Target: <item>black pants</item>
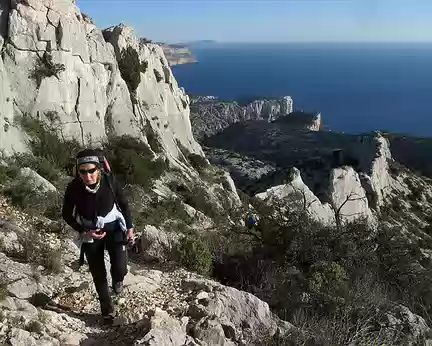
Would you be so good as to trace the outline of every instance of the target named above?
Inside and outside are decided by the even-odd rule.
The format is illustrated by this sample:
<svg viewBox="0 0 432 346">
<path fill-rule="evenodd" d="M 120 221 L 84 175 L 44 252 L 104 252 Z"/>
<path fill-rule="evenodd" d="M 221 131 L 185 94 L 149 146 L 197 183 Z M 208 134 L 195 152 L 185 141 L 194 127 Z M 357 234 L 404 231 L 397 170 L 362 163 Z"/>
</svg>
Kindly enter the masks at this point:
<svg viewBox="0 0 432 346">
<path fill-rule="evenodd" d="M 105 249 L 107 249 L 110 258 L 111 270 L 110 269 L 113 284 L 122 281 L 127 273 L 127 250 L 120 231 L 115 231 L 109 230 L 104 238 L 99 240 L 95 239 L 93 243 L 85 243 L 82 245 L 99 298 L 102 315 L 108 315 L 114 311 L 113 304 L 109 293 L 109 289 L 107 279 L 107 275 L 104 258 Z"/>
</svg>

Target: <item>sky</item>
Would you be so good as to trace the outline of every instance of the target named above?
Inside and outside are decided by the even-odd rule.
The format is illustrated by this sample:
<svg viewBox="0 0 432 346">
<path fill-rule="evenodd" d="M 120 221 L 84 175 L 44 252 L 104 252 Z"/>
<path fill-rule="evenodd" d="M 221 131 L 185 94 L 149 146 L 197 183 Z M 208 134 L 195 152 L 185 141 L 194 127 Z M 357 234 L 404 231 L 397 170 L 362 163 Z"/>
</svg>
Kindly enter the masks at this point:
<svg viewBox="0 0 432 346">
<path fill-rule="evenodd" d="M 222 42 L 394 42 L 432 42 L 432 0 L 76 0 L 81 11 L 92 17 L 98 27 L 104 28 L 121 23 L 131 25 L 139 36 L 162 42 L 175 43 L 199 40 L 214 40 Z"/>
</svg>

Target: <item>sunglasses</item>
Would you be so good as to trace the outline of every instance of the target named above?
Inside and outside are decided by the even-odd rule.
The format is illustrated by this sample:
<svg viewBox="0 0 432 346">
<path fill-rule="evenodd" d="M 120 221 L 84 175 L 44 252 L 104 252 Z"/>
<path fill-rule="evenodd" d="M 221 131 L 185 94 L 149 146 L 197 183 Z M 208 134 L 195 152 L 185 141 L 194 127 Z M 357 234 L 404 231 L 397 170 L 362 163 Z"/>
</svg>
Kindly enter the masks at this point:
<svg viewBox="0 0 432 346">
<path fill-rule="evenodd" d="M 81 175 L 91 174 L 95 173 L 98 169 L 99 168 L 93 168 L 88 170 L 80 169 L 79 172 Z"/>
</svg>

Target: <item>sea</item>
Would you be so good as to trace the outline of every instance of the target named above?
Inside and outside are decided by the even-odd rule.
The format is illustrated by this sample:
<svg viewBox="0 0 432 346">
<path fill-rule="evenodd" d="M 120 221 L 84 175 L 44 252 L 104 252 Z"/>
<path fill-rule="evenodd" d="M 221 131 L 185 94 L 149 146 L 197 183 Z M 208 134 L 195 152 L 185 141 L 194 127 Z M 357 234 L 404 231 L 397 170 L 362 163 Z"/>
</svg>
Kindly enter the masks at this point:
<svg viewBox="0 0 432 346">
<path fill-rule="evenodd" d="M 191 49 L 199 62 L 195 64 L 173 66 L 173 72 L 179 83 L 191 95 L 216 96 L 225 100 L 243 99 L 247 98 L 292 96 L 295 110 L 321 113 L 324 127 L 328 130 L 356 134 L 377 130 L 422 137 L 432 137 L 432 43 L 412 43 L 400 44 L 366 43 L 272 44 L 211 43 Z"/>
</svg>

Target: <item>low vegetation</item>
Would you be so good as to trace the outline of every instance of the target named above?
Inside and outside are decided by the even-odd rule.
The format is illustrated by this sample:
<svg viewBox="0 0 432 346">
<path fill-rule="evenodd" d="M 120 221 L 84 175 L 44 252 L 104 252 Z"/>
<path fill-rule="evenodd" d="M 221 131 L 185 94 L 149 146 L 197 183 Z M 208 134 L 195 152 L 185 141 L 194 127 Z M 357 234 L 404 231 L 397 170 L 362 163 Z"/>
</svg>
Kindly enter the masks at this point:
<svg viewBox="0 0 432 346">
<path fill-rule="evenodd" d="M 428 292 L 432 279 L 432 275 L 427 274 L 432 268 L 431 262 L 419 249 L 432 244 L 424 240 L 425 236 L 410 239 L 384 225 L 375 230 L 361 222 L 335 227 L 325 227 L 312 221 L 300 210 L 291 210 L 287 213 L 281 213 L 281 206 L 270 207 L 252 199 L 255 208 L 261 218 L 258 226 L 250 230 L 239 225 L 228 227 L 219 237 L 219 244 L 211 246 L 214 260 L 213 275 L 223 283 L 252 293 L 267 302 L 281 318 L 291 322 L 305 331 L 294 344 L 331 345 L 363 344 L 376 345 L 390 343 L 406 344 L 406 334 L 402 329 L 397 335 L 384 328 L 387 313 L 397 308 L 398 304 L 403 304 L 412 311 L 428 320 L 432 309 L 432 296 Z M 291 345 L 291 340 L 279 340 L 275 345 Z"/>
<path fill-rule="evenodd" d="M 131 94 L 134 94 L 138 87 L 141 81 L 141 77 L 140 72 L 142 68 L 141 65 L 138 53 L 132 46 L 127 46 L 129 47 L 121 52 L 121 57 L 118 63 L 119 67 L 122 77 L 125 81 Z"/>
<path fill-rule="evenodd" d="M 153 154 L 146 144 L 130 136 L 119 137 L 111 138 L 104 146 L 104 151 L 112 167 L 114 173 L 126 184 L 139 185 L 146 189 L 150 189 L 153 185 L 153 181 L 161 176 L 165 172 L 168 167 L 167 162 L 161 158 L 155 159 Z"/>
<path fill-rule="evenodd" d="M 65 65 L 63 64 L 53 62 L 53 57 L 51 53 L 46 51 L 42 56 L 39 55 L 36 61 L 36 63 L 32 71 L 31 70 L 30 78 L 34 79 L 36 83 L 38 88 L 39 88 L 44 78 L 54 77 L 59 78 L 59 73 L 65 71 Z"/>
</svg>

